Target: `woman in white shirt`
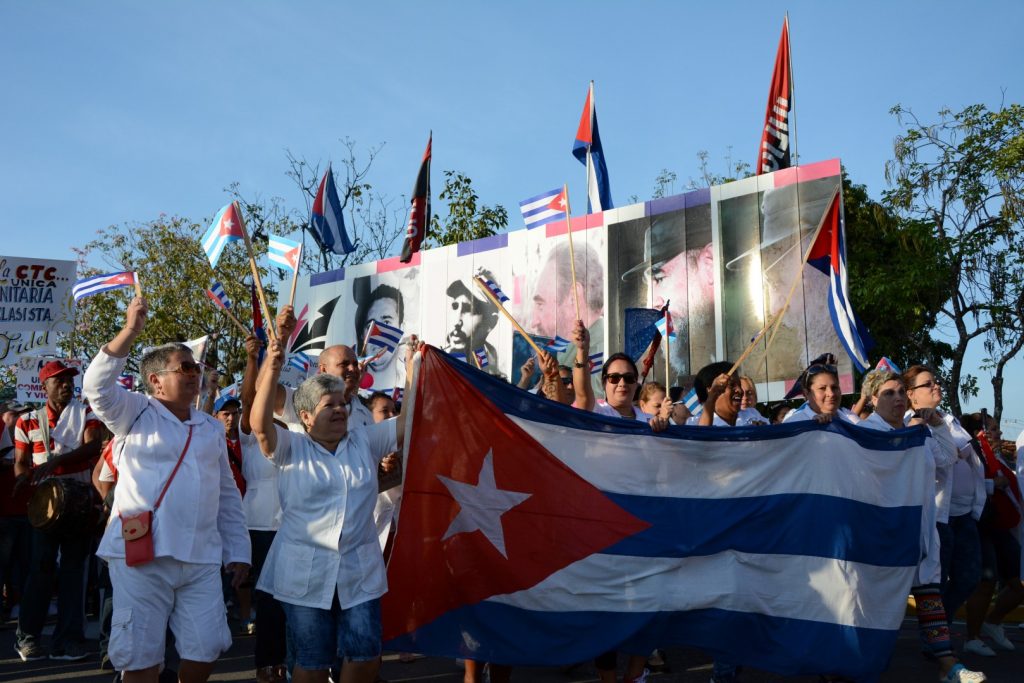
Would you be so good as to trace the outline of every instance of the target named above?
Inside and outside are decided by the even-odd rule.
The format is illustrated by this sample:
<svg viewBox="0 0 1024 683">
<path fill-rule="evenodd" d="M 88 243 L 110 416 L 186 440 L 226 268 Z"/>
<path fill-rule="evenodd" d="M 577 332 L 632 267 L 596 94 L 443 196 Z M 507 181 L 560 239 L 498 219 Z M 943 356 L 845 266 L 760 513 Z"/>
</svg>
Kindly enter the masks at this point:
<svg viewBox="0 0 1024 683">
<path fill-rule="evenodd" d="M 967 670 L 953 655 L 945 609 L 939 583 L 941 572 L 938 554 L 938 535 L 935 525 L 936 506 L 934 502 L 936 497 L 933 475 L 927 478 L 929 489 L 922 512 L 922 552 L 924 556 L 918 566 L 912 590 L 915 599 L 920 635 L 928 650 L 939 663 L 943 682 L 976 683 L 987 680 L 983 673 Z M 883 431 L 889 431 L 903 428 L 908 404 L 907 392 L 901 376 L 886 370 L 873 370 L 866 375 L 863 385 L 864 392 L 870 395 L 874 413 L 860 423 L 862 427 Z M 927 424 L 933 438 L 926 439 L 925 448 L 932 473 L 938 467 L 950 466 L 956 457 L 948 427 L 937 411 L 931 408 L 921 408 L 910 421 L 911 425 Z"/>
<path fill-rule="evenodd" d="M 910 408 L 904 418 L 908 423 L 916 412 L 925 409 L 936 410 L 947 426 L 958 456 L 952 465 L 936 469 L 937 502 L 937 527 L 940 540 L 942 598 L 950 619 L 971 595 L 981 578 L 981 550 L 977 522 L 981 516 L 987 496 L 983 466 L 971 443 L 971 437 L 952 415 L 943 414 L 938 408 L 943 396 L 941 386 L 931 369 L 922 365 L 914 365 L 903 372 L 903 379 L 906 385 Z"/>
<path fill-rule="evenodd" d="M 816 420 L 823 423 L 836 418 L 855 424 L 859 422 L 859 418 L 851 412 L 841 406 L 842 394 L 839 381 L 837 366 L 832 362 L 821 362 L 812 362 L 801 375 L 800 382 L 806 402 L 798 408 L 788 412 L 781 422 L 808 420 Z M 829 353 L 830 360 L 835 360 Z"/>
<path fill-rule="evenodd" d="M 292 680 L 298 683 L 325 682 L 336 657 L 342 660 L 344 680 L 373 682 L 378 671 L 381 648 L 380 598 L 387 590 L 385 568 L 374 525 L 373 512 L 378 490 L 377 469 L 383 457 L 397 449 L 405 427 L 395 418 L 349 431 L 344 381 L 325 373 L 306 380 L 293 394 L 294 409 L 306 432 L 302 435 L 273 425 L 276 389 L 285 354 L 279 341 L 271 342 L 258 382 L 251 415 L 253 430 L 265 455 L 279 468 L 279 489 L 283 515 L 257 586 L 281 601 L 296 663 Z M 409 347 L 409 357 L 419 347 L 414 337 Z"/>
</svg>

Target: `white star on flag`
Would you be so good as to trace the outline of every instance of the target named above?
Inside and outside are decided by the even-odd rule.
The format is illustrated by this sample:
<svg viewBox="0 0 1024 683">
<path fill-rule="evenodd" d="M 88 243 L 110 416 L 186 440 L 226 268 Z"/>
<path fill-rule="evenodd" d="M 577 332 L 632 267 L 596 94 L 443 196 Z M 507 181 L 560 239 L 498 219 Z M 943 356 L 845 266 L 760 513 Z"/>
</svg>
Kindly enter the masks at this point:
<svg viewBox="0 0 1024 683">
<path fill-rule="evenodd" d="M 461 508 L 443 536 L 442 541 L 460 533 L 480 530 L 496 549 L 507 559 L 501 518 L 504 513 L 529 498 L 531 494 L 502 490 L 496 487 L 493 464 L 493 450 L 489 450 L 483 462 L 476 486 L 440 475 L 436 475 L 449 491 Z"/>
</svg>

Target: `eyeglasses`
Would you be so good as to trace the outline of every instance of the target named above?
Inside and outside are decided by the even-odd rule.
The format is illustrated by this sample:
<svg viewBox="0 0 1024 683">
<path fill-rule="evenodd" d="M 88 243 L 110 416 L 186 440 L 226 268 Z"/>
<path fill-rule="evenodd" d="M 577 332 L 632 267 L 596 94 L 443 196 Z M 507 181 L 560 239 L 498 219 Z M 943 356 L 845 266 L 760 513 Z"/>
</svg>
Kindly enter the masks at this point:
<svg viewBox="0 0 1024 683">
<path fill-rule="evenodd" d="M 156 374 L 172 373 L 197 375 L 201 373 L 204 366 L 202 364 L 192 361 L 183 361 L 178 368 L 159 370 Z"/>
<path fill-rule="evenodd" d="M 911 387 L 910 386 L 910 391 L 922 388 L 928 389 L 937 388 L 941 389 L 941 385 L 938 381 L 933 379 Z"/>
<path fill-rule="evenodd" d="M 561 380 L 562 384 L 567 386 L 571 385 L 573 382 L 573 378 L 571 377 L 562 377 Z"/>
<path fill-rule="evenodd" d="M 630 373 L 623 374 L 621 373 L 610 373 L 605 377 L 605 381 L 617 385 L 620 381 L 624 381 L 627 384 L 635 384 L 637 381 L 637 375 Z"/>
<path fill-rule="evenodd" d="M 828 373 L 835 375 L 837 374 L 837 368 L 835 365 L 827 364 L 815 364 L 808 367 L 805 371 L 805 376 L 809 379 L 817 374 Z"/>
</svg>

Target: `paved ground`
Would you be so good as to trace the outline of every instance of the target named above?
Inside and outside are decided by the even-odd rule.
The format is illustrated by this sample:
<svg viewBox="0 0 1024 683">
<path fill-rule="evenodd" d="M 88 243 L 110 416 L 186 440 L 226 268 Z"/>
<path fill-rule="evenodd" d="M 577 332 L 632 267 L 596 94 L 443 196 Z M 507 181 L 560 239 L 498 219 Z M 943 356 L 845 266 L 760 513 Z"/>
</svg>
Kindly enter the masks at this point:
<svg viewBox="0 0 1024 683">
<path fill-rule="evenodd" d="M 43 661 L 22 663 L 14 651 L 14 623 L 0 625 L 0 683 L 40 683 L 48 681 L 74 681 L 80 683 L 111 683 L 112 673 L 98 671 L 98 656 L 76 663 Z M 917 640 L 916 621 L 912 618 L 904 622 L 890 668 L 882 678 L 885 683 L 933 683 L 937 677 L 937 668 L 922 658 Z M 396 655 L 387 654 L 381 674 L 389 682 L 457 683 L 462 680 L 462 673 L 450 659 L 424 658 L 411 663 L 399 662 Z M 983 670 L 994 683 L 1021 683 L 1024 679 L 1024 631 L 1014 625 L 1006 627 L 1009 638 L 1019 646 L 1015 652 L 1001 653 L 995 658 L 965 657 L 964 662 L 970 668 Z M 688 649 L 672 649 L 667 652 L 672 672 L 650 676 L 652 682 L 706 683 L 710 676 L 710 660 L 697 651 Z M 211 681 L 253 681 L 252 664 L 253 636 L 236 637 L 234 647 L 220 660 Z M 519 668 L 513 675 L 514 682 L 573 683 L 597 680 L 592 667 L 588 664 L 569 669 L 545 668 Z M 786 678 L 762 672 L 747 670 L 741 677 L 745 683 L 771 682 L 784 680 L 803 683 L 818 683 L 814 677 Z M 95 622 L 89 621 L 90 636 L 96 633 Z"/>
</svg>

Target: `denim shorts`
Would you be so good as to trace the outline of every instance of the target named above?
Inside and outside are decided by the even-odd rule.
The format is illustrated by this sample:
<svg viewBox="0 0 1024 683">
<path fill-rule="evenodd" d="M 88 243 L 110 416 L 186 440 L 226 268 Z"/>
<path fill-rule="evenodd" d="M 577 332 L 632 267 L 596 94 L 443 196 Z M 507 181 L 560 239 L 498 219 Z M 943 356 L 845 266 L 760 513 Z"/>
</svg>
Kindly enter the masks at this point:
<svg viewBox="0 0 1024 683">
<path fill-rule="evenodd" d="M 287 633 L 296 664 L 308 671 L 330 669 L 338 659 L 352 661 L 372 661 L 380 656 L 382 649 L 381 641 L 382 633 L 379 598 L 360 603 L 347 609 L 341 609 L 336 596 L 330 610 L 296 605 L 281 601 L 285 612 Z"/>
</svg>

